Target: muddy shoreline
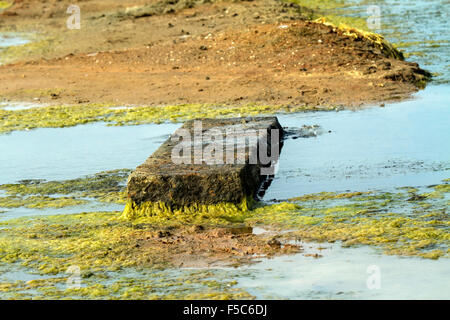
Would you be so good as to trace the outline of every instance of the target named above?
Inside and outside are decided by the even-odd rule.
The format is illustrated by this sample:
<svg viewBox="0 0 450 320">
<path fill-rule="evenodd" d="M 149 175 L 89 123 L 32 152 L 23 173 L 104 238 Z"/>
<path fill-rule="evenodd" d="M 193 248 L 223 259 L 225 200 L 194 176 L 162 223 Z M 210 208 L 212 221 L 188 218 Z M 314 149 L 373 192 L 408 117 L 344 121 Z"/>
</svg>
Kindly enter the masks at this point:
<svg viewBox="0 0 450 320">
<path fill-rule="evenodd" d="M 243 1 L 173 2 L 172 6 L 162 1 L 140 2 L 133 6 L 110 1 L 91 1 L 81 4 L 82 20 L 81 30 L 69 30 L 66 26 L 68 1 L 50 2 L 34 1 L 18 1 L 1 14 L 0 31 L 38 32 L 36 42 L 4 51 L 2 55 L 15 63 L 0 67 L 0 96 L 3 100 L 43 102 L 59 104 L 112 103 L 118 105 L 157 105 L 202 103 L 222 105 L 244 105 L 249 103 L 314 107 L 336 105 L 351 107 L 405 99 L 425 85 L 430 75 L 416 64 L 392 57 L 394 52 L 355 31 L 350 31 L 308 20 L 315 15 L 312 10 L 290 3 L 273 0 Z"/>
</svg>

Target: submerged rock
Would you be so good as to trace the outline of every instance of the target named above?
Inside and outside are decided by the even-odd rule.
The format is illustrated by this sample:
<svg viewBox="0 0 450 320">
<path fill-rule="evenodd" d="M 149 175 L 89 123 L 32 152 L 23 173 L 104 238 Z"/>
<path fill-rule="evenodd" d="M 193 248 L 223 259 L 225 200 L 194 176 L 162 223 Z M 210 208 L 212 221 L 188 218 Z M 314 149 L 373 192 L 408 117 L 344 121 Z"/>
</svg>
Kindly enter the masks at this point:
<svg viewBox="0 0 450 320">
<path fill-rule="evenodd" d="M 211 119 L 188 121 L 168 139 L 141 165 L 129 176 L 127 188 L 128 200 L 124 213 L 127 218 L 155 215 L 159 212 L 215 212 L 222 213 L 229 210 L 246 211 L 253 203 L 261 186 L 274 174 L 274 168 L 279 156 L 283 134 L 283 130 L 276 117 L 259 117 L 255 118 Z"/>
</svg>

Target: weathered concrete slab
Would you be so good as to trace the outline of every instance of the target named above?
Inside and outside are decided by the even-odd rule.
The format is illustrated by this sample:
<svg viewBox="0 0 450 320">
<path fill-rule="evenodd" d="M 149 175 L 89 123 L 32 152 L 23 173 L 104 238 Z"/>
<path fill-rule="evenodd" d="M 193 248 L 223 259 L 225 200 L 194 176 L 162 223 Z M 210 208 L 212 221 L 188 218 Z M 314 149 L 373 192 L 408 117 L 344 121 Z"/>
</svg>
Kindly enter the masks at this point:
<svg viewBox="0 0 450 320">
<path fill-rule="evenodd" d="M 276 117 L 255 117 L 253 118 L 209 119 L 188 121 L 169 138 L 141 165 L 129 176 L 127 188 L 128 202 L 124 214 L 129 217 L 157 214 L 159 210 L 172 212 L 179 211 L 192 211 L 234 207 L 244 211 L 254 200 L 261 186 L 273 172 L 281 147 L 283 131 Z"/>
</svg>

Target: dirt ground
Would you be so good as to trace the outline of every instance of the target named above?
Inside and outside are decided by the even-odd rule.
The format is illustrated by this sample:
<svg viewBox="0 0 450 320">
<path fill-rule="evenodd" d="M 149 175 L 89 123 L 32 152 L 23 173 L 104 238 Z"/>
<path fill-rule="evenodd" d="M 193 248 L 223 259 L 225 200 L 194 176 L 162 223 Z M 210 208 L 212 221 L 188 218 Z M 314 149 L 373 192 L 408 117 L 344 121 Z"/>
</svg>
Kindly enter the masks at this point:
<svg viewBox="0 0 450 320">
<path fill-rule="evenodd" d="M 137 238 L 134 247 L 129 249 L 132 256 L 138 256 L 145 252 L 157 252 L 160 260 L 171 265 L 187 268 L 226 267 L 237 266 L 254 262 L 259 258 L 298 253 L 303 252 L 303 247 L 298 244 L 291 244 L 273 233 L 258 235 L 252 233 L 253 228 L 244 226 L 228 227 L 204 227 L 200 225 L 183 228 L 176 228 L 169 230 L 149 231 L 145 225 L 142 227 L 145 231 Z"/>
<path fill-rule="evenodd" d="M 18 0 L 0 15 L 0 31 L 33 31 L 38 33 L 41 41 L 18 53 L 19 62 L 0 67 L 0 96 L 7 100 L 61 103 L 99 103 L 160 105 L 190 103 L 238 104 L 253 103 L 275 105 L 341 105 L 352 107 L 406 98 L 424 84 L 427 74 L 415 64 L 388 57 L 368 39 L 353 39 L 334 27 L 308 21 L 311 11 L 294 4 L 275 0 L 233 1 L 184 0 L 142 1 L 85 0 L 77 2 L 81 10 L 81 30 L 71 30 L 66 27 L 67 9 L 71 1 Z"/>
</svg>

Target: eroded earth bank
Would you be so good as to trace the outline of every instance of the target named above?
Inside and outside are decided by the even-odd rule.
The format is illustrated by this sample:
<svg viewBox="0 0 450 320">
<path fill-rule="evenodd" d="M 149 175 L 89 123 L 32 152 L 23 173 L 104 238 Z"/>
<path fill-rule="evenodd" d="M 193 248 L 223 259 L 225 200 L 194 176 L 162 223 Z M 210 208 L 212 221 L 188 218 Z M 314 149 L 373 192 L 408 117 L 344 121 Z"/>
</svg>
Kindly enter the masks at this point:
<svg viewBox="0 0 450 320">
<path fill-rule="evenodd" d="M 247 103 L 319 106 L 334 105 L 354 106 L 404 98 L 424 85 L 429 75 L 414 63 L 404 61 L 401 54 L 378 36 L 346 28 L 339 28 L 314 22 L 309 19 L 321 16 L 312 10 L 293 3 L 273 0 L 241 1 L 136 1 L 128 3 L 113 1 L 81 1 L 81 30 L 71 30 L 66 27 L 68 1 L 18 1 L 1 15 L 0 30 L 37 32 L 36 41 L 24 47 L 10 49 L 2 54 L 10 59 L 24 61 L 1 67 L 0 78 L 1 83 L 0 94 L 3 98 L 22 101 L 38 101 L 55 103 L 102 103 L 159 105 L 189 103 L 236 104 L 241 105 Z"/>
</svg>

